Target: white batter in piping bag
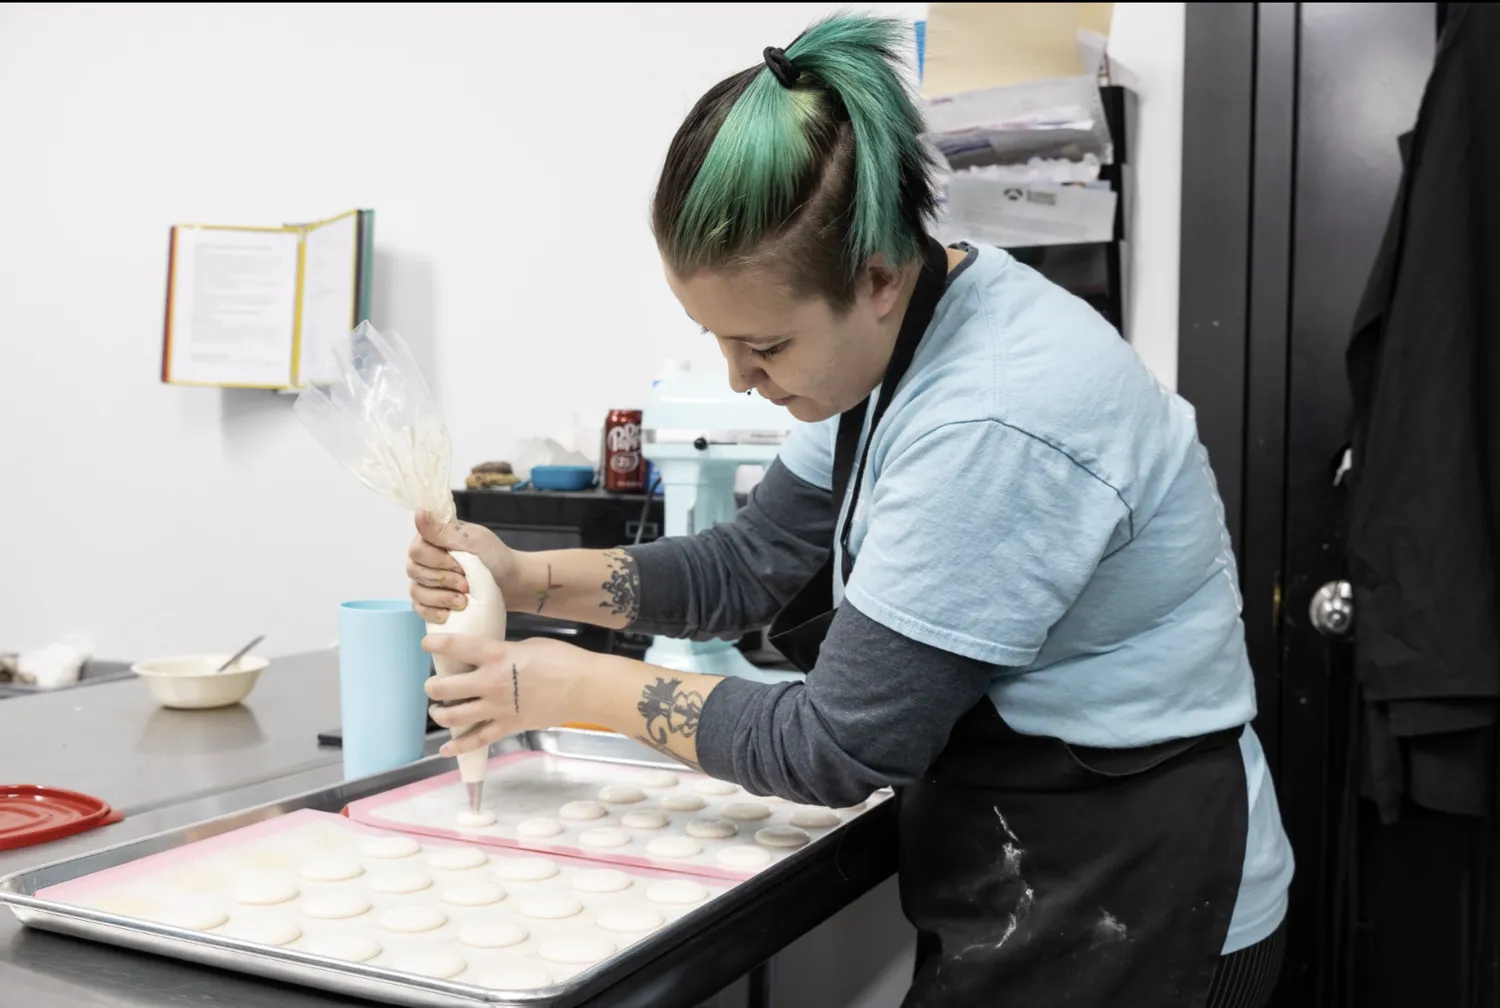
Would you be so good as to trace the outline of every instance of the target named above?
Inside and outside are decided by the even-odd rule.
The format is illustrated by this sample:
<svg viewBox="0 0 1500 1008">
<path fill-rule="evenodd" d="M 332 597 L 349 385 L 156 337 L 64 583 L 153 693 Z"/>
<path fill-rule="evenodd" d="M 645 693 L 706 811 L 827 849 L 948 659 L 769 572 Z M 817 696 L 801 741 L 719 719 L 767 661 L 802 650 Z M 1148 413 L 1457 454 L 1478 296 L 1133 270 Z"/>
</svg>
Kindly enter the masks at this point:
<svg viewBox="0 0 1500 1008">
<path fill-rule="evenodd" d="M 455 551 L 452 555 L 463 568 L 469 589 L 467 606 L 460 610 L 450 611 L 444 623 L 427 623 L 428 634 L 448 633 L 484 636 L 502 642 L 505 638 L 507 613 L 503 597 L 487 567 L 474 554 Z M 481 809 L 488 754 L 488 746 L 460 754 L 457 758 L 461 778 L 466 787 L 470 812 L 477 812 Z M 434 655 L 434 669 L 439 676 L 452 675 L 470 671 L 473 667 L 443 655 Z"/>
<path fill-rule="evenodd" d="M 327 349 L 335 377 L 325 385 L 310 385 L 300 394 L 293 410 L 316 439 L 366 486 L 414 512 L 427 510 L 440 524 L 455 519 L 450 481 L 451 441 L 435 401 L 410 351 L 396 333 L 382 334 L 366 321 Z M 469 584 L 468 607 L 450 613 L 445 624 L 427 624 L 428 633 L 474 634 L 504 640 L 507 615 L 503 597 L 487 569 L 473 554 L 455 553 Z M 461 777 L 466 786 L 471 812 L 479 812 L 488 753 L 485 748 L 458 756 Z M 469 667 L 435 655 L 435 671 L 441 676 L 467 671 Z"/>
</svg>

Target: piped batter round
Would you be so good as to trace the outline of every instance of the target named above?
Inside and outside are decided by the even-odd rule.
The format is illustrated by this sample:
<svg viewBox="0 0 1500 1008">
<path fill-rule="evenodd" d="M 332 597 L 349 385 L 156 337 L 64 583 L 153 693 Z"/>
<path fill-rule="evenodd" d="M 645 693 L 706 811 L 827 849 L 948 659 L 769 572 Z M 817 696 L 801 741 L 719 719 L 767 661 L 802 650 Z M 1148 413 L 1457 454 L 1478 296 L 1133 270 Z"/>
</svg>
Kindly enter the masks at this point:
<svg viewBox="0 0 1500 1008">
<path fill-rule="evenodd" d="M 465 809 L 458 812 L 455 817 L 456 825 L 465 828 L 483 828 L 494 824 L 497 820 L 496 814 L 488 810 L 473 811 Z"/>
<path fill-rule="evenodd" d="M 705 807 L 706 803 L 705 799 L 699 795 L 691 793 L 678 793 L 664 796 L 661 800 L 662 809 L 679 812 L 689 812 L 701 810 Z"/>
<path fill-rule="evenodd" d="M 574 872 L 570 879 L 572 887 L 580 892 L 597 893 L 611 893 L 625 890 L 632 885 L 632 878 L 621 870 L 606 868 L 600 869 L 586 869 Z"/>
<path fill-rule="evenodd" d="M 624 813 L 621 818 L 622 825 L 630 829 L 660 829 L 670 825 L 670 816 L 660 810 L 650 809 L 639 809 Z"/>
<path fill-rule="evenodd" d="M 745 821 L 754 821 L 768 818 L 771 814 L 770 806 L 758 801 L 741 801 L 730 803 L 723 808 L 722 813 L 726 818 Z"/>
<path fill-rule="evenodd" d="M 564 827 L 556 818 L 548 817 L 532 817 L 521 821 L 516 827 L 517 836 L 526 838 L 541 839 L 555 837 L 563 832 Z"/>
<path fill-rule="evenodd" d="M 676 859 L 693 857 L 701 852 L 702 846 L 696 839 L 686 836 L 667 835 L 654 838 L 647 845 L 647 853 L 659 857 Z"/>
<path fill-rule="evenodd" d="M 488 864 L 488 857 L 483 851 L 470 847 L 443 847 L 430 850 L 427 859 L 427 863 L 431 868 L 453 871 L 474 869 Z"/>
<path fill-rule="evenodd" d="M 419 933 L 434 930 L 446 924 L 447 916 L 437 907 L 419 904 L 392 907 L 380 913 L 377 918 L 378 925 L 383 929 L 399 933 Z"/>
<path fill-rule="evenodd" d="M 482 881 L 469 881 L 448 887 L 440 893 L 440 900 L 451 905 L 471 907 L 489 905 L 502 901 L 506 896 L 506 890 L 497 883 Z"/>
<path fill-rule="evenodd" d="M 252 878 L 235 883 L 230 892 L 231 899 L 244 905 L 259 906 L 274 905 L 287 902 L 297 897 L 299 890 L 297 886 L 288 880 L 277 878 Z"/>
<path fill-rule="evenodd" d="M 402 894 L 416 892 L 426 889 L 432 884 L 432 879 L 426 873 L 413 869 L 395 869 L 372 874 L 367 883 L 369 889 L 374 892 L 386 894 Z"/>
<path fill-rule="evenodd" d="M 712 778 L 706 778 L 696 782 L 694 786 L 697 791 L 703 794 L 718 796 L 734 794 L 739 790 L 738 786 L 732 783 Z"/>
<path fill-rule="evenodd" d="M 809 842 L 810 836 L 804 830 L 790 826 L 772 826 L 758 830 L 755 835 L 756 842 L 768 847 L 789 849 L 803 846 Z"/>
<path fill-rule="evenodd" d="M 248 942 L 277 947 L 287 945 L 301 937 L 302 931 L 299 925 L 293 922 L 273 918 L 260 920 L 232 920 L 216 933 Z"/>
<path fill-rule="evenodd" d="M 630 835 L 620 829 L 612 827 L 601 827 L 582 831 L 578 838 L 579 844 L 584 847 L 595 848 L 614 848 L 627 845 L 630 841 Z"/>
<path fill-rule="evenodd" d="M 753 869 L 763 867 L 771 862 L 771 853 L 763 847 L 746 845 L 734 845 L 719 850 L 715 855 L 718 862 L 726 867 L 738 869 Z"/>
<path fill-rule="evenodd" d="M 538 881 L 553 877 L 559 872 L 555 862 L 550 859 L 541 857 L 517 857 L 503 859 L 497 862 L 494 867 L 495 874 L 501 879 L 509 881 Z"/>
<path fill-rule="evenodd" d="M 600 908 L 596 914 L 596 922 L 600 928 L 611 931 L 633 933 L 652 931 L 664 923 L 664 917 L 660 911 L 646 903 L 629 903 Z"/>
<path fill-rule="evenodd" d="M 635 777 L 636 782 L 641 788 L 656 789 L 674 788 L 679 782 L 678 775 L 669 771 L 661 770 L 648 770 L 642 772 Z"/>
<path fill-rule="evenodd" d="M 796 809 L 791 815 L 789 819 L 790 824 L 795 827 L 825 829 L 838 825 L 841 820 L 838 814 L 826 808 L 808 806 Z"/>
<path fill-rule="evenodd" d="M 689 821 L 685 826 L 685 831 L 689 836 L 707 839 L 724 839 L 737 834 L 738 828 L 734 823 L 722 818 L 700 818 Z"/>
<path fill-rule="evenodd" d="M 603 805 L 595 801 L 570 801 L 561 806 L 558 812 L 559 818 L 576 821 L 588 821 L 603 818 L 606 814 L 606 810 Z"/>
<path fill-rule="evenodd" d="M 361 852 L 367 857 L 379 859 L 397 859 L 413 856 L 421 851 L 421 845 L 416 841 L 408 837 L 396 836 L 387 836 L 373 839 L 364 845 Z"/>
<path fill-rule="evenodd" d="M 357 877 L 363 873 L 364 869 L 356 859 L 345 857 L 330 857 L 307 862 L 300 867 L 299 874 L 304 878 L 312 881 L 325 882 L 343 881 Z"/>
<path fill-rule="evenodd" d="M 361 915 L 370 909 L 370 902 L 359 892 L 332 892 L 305 897 L 300 906 L 301 912 L 309 918 L 326 920 L 345 919 Z"/>
<path fill-rule="evenodd" d="M 217 907 L 186 905 L 184 906 L 170 906 L 151 917 L 158 922 L 185 930 L 206 931 L 224 924 L 229 917 Z"/>
<path fill-rule="evenodd" d="M 519 899 L 516 910 L 524 916 L 542 920 L 557 920 L 575 916 L 583 910 L 581 902 L 577 898 L 566 892 L 546 892 L 531 895 Z"/>
<path fill-rule="evenodd" d="M 633 785 L 611 784 L 601 788 L 598 793 L 599 801 L 611 804 L 631 804 L 644 801 L 646 796 L 642 789 Z"/>
<path fill-rule="evenodd" d="M 459 929 L 457 939 L 460 943 L 471 947 L 488 949 L 509 947 L 525 941 L 529 936 L 527 929 L 514 921 L 503 920 L 490 922 L 469 924 Z"/>
</svg>

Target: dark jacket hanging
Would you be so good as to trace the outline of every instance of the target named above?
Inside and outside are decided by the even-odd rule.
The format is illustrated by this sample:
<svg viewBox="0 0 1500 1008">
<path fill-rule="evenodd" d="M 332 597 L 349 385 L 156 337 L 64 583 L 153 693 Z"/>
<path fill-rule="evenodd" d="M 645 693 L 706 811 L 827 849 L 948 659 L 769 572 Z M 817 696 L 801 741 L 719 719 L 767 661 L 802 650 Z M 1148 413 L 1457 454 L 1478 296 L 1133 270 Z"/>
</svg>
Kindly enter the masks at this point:
<svg viewBox="0 0 1500 1008">
<path fill-rule="evenodd" d="M 1474 3 L 1450 14 L 1413 133 L 1403 138 L 1404 176 L 1346 357 L 1354 405 L 1347 539 L 1349 574 L 1355 593 L 1355 663 L 1366 711 L 1365 786 L 1387 822 L 1397 817 L 1403 798 L 1426 808 L 1475 816 L 1488 810 L 1494 757 L 1490 743 L 1500 691 L 1500 600 L 1496 561 L 1500 538 L 1500 57 L 1500 6 Z"/>
</svg>

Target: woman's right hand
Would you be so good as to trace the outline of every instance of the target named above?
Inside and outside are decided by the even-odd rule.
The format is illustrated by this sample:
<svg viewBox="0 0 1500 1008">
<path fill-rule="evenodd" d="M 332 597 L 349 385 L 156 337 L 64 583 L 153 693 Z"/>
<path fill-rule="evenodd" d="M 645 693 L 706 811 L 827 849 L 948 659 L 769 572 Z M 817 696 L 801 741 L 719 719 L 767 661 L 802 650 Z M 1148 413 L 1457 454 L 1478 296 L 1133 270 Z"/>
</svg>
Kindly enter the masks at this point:
<svg viewBox="0 0 1500 1008">
<path fill-rule="evenodd" d="M 411 583 L 410 594 L 417 612 L 426 622 L 440 624 L 446 621 L 449 612 L 465 609 L 469 587 L 461 566 L 451 554 L 455 551 L 468 552 L 479 558 L 490 571 L 505 598 L 512 599 L 519 574 L 518 554 L 504 544 L 494 532 L 480 525 L 456 521 L 440 524 L 425 510 L 416 516 L 417 535 L 411 543 L 407 571 Z"/>
</svg>

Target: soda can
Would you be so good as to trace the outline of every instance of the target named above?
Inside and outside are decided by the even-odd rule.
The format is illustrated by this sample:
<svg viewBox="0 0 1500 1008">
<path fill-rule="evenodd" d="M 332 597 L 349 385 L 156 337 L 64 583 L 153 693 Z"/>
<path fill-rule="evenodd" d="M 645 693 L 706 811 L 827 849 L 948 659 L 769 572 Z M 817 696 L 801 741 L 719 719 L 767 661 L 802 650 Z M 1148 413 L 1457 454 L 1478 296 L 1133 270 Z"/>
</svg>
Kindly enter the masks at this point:
<svg viewBox="0 0 1500 1008">
<path fill-rule="evenodd" d="M 616 409 L 608 413 L 605 426 L 602 466 L 605 491 L 639 493 L 644 492 L 646 467 L 641 451 L 642 441 L 641 427 L 643 418 L 642 410 Z"/>
</svg>

